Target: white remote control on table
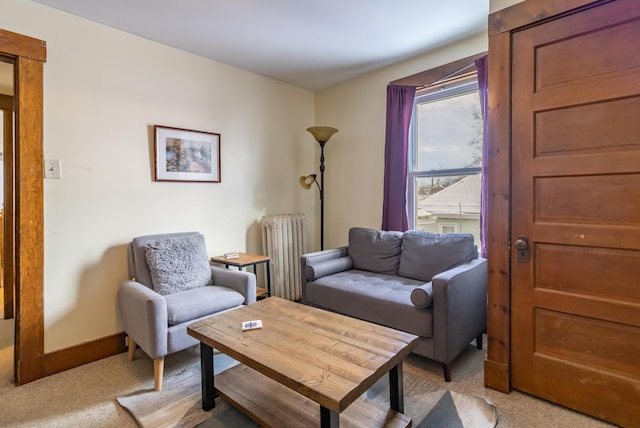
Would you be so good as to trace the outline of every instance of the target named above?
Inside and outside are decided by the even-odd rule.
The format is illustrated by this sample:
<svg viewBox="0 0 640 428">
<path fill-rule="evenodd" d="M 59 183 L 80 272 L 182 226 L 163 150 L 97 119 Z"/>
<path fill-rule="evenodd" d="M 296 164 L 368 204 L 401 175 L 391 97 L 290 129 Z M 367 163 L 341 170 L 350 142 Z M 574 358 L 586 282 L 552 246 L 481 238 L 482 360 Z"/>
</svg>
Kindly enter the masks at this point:
<svg viewBox="0 0 640 428">
<path fill-rule="evenodd" d="M 242 322 L 242 329 L 243 331 L 250 330 L 258 329 L 262 328 L 262 321 L 260 320 L 251 320 L 253 321 L 248 321 Z"/>
</svg>

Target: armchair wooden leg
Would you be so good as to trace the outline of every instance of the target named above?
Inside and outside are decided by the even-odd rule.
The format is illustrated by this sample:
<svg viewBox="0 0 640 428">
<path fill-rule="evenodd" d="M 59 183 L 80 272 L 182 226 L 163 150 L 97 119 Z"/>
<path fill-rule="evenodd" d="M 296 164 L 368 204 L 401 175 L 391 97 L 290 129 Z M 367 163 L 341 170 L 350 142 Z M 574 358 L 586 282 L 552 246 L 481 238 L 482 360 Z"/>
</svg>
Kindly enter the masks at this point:
<svg viewBox="0 0 640 428">
<path fill-rule="evenodd" d="M 476 337 L 476 345 L 479 350 L 483 349 L 483 334 L 481 333 L 480 335 Z"/>
<path fill-rule="evenodd" d="M 162 384 L 164 368 L 164 357 L 160 357 L 154 360 L 154 374 L 155 390 L 158 391 L 162 390 Z"/>
<path fill-rule="evenodd" d="M 450 364 L 448 364 L 442 363 L 443 370 L 444 374 L 444 377 L 446 382 L 450 382 L 451 380 L 451 369 Z"/>
<path fill-rule="evenodd" d="M 135 357 L 136 344 L 134 340 L 129 335 L 128 337 L 128 360 L 130 361 L 134 361 Z"/>
</svg>

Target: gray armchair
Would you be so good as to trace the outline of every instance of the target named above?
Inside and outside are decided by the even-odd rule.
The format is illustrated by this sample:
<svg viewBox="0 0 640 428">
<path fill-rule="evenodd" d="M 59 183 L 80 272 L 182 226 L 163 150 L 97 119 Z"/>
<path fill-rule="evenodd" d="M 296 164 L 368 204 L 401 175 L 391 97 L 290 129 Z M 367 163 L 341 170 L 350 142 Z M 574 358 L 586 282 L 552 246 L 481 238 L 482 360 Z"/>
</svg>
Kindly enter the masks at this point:
<svg viewBox="0 0 640 428">
<path fill-rule="evenodd" d="M 154 372 L 155 390 L 161 390 L 165 356 L 198 344 L 197 340 L 187 334 L 186 327 L 193 322 L 217 313 L 255 302 L 256 296 L 255 274 L 210 266 L 203 236 L 196 232 L 179 233 L 141 236 L 133 239 L 128 248 L 129 280 L 121 281 L 117 296 L 125 331 L 129 338 L 128 355 L 130 361 L 134 360 L 136 345 L 154 360 Z"/>
</svg>

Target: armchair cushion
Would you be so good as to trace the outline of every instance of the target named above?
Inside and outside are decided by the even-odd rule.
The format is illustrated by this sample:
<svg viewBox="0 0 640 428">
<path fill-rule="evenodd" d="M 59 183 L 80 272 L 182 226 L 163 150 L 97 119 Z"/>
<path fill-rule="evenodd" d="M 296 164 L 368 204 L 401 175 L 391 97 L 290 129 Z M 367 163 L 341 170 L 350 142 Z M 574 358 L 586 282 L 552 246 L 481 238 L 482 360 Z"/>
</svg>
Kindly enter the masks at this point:
<svg viewBox="0 0 640 428">
<path fill-rule="evenodd" d="M 348 255 L 352 258 L 353 269 L 385 274 L 393 275 L 398 273 L 398 269 L 402 247 L 402 232 L 392 231 L 385 231 L 356 227 L 349 229 L 349 240 Z"/>
<path fill-rule="evenodd" d="M 208 285 L 211 281 L 211 270 L 203 236 L 199 234 L 184 236 L 176 236 L 147 242 L 145 246 L 145 256 L 149 269 L 153 289 L 161 295 L 168 295 L 178 292 Z"/>
<path fill-rule="evenodd" d="M 165 296 L 167 308 L 168 321 L 169 325 L 175 325 L 204 316 L 209 315 L 241 305 L 245 301 L 245 297 L 241 294 L 228 288 L 219 286 L 204 286 L 170 294 Z"/>
<path fill-rule="evenodd" d="M 431 281 L 433 276 L 473 259 L 477 257 L 477 249 L 474 243 L 473 234 L 447 234 L 443 235 L 412 230 L 404 233 L 402 237 L 403 250 L 400 259 L 398 275 L 426 282 Z"/>
</svg>

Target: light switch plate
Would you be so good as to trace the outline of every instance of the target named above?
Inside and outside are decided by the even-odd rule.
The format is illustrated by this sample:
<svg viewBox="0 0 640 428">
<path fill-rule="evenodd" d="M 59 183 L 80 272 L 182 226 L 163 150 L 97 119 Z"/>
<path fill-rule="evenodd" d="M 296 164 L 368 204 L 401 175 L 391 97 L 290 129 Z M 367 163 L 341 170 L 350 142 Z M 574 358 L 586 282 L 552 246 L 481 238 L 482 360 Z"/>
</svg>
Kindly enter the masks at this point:
<svg viewBox="0 0 640 428">
<path fill-rule="evenodd" d="M 44 159 L 44 178 L 53 179 L 61 179 L 61 159 Z"/>
</svg>

